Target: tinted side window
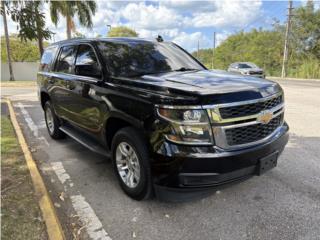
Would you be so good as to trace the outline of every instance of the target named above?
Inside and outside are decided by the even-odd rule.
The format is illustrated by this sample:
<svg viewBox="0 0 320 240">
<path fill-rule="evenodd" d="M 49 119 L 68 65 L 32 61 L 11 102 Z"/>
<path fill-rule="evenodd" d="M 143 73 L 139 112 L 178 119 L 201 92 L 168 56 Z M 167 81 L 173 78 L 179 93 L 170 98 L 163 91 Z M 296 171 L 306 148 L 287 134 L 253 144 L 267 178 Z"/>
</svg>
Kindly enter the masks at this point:
<svg viewBox="0 0 320 240">
<path fill-rule="evenodd" d="M 95 54 L 91 46 L 87 45 L 80 45 L 80 47 L 79 47 L 76 61 L 76 65 L 81 65 L 96 64 L 98 65 L 97 59 Z"/>
<path fill-rule="evenodd" d="M 101 70 L 94 51 L 91 46 L 87 45 L 80 45 L 78 49 L 78 51 L 76 61 L 75 73 L 78 75 L 86 76 L 97 77 L 101 76 Z"/>
<path fill-rule="evenodd" d="M 46 72 L 51 70 L 51 67 L 57 51 L 58 47 L 56 46 L 52 47 L 50 47 L 45 50 L 41 59 L 40 64 L 40 71 L 46 71 Z"/>
<path fill-rule="evenodd" d="M 76 46 L 64 46 L 66 47 L 62 47 L 58 60 L 56 67 L 56 71 L 66 73 L 68 73 L 72 74 L 73 72 L 73 68 L 75 57 L 75 52 Z"/>
</svg>

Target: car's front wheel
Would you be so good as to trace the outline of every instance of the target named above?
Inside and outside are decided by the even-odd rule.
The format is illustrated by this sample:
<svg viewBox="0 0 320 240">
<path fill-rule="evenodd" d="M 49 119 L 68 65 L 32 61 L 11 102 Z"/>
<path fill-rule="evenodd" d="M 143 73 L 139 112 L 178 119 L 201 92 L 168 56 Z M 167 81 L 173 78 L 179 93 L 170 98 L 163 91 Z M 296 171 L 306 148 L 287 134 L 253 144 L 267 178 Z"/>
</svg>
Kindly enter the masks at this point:
<svg viewBox="0 0 320 240">
<path fill-rule="evenodd" d="M 150 167 L 149 160 L 149 156 L 146 144 L 143 138 L 139 132 L 135 129 L 131 127 L 127 127 L 118 131 L 114 137 L 112 143 L 112 151 L 113 165 L 121 187 L 126 194 L 132 198 L 136 200 L 148 199 L 151 195 L 152 188 Z"/>
<path fill-rule="evenodd" d="M 47 101 L 44 106 L 44 110 L 45 120 L 48 132 L 50 136 L 54 139 L 60 139 L 65 137 L 65 134 L 59 129 L 60 125 L 58 117 L 56 116 L 50 101 Z"/>
</svg>

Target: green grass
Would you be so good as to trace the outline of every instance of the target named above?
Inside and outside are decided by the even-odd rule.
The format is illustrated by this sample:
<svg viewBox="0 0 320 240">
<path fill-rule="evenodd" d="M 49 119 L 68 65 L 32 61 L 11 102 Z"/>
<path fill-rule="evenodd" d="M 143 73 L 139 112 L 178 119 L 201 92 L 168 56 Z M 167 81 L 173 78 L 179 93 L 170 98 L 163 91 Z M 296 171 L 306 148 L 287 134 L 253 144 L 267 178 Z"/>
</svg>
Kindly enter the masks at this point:
<svg viewBox="0 0 320 240">
<path fill-rule="evenodd" d="M 38 201 L 35 195 L 29 171 L 17 140 L 11 121 L 6 117 L 2 116 L 1 119 L 1 239 L 9 239 L 22 240 L 26 239 L 35 240 L 47 239 L 47 236 L 44 223 L 41 216 L 41 212 L 38 205 Z"/>
</svg>

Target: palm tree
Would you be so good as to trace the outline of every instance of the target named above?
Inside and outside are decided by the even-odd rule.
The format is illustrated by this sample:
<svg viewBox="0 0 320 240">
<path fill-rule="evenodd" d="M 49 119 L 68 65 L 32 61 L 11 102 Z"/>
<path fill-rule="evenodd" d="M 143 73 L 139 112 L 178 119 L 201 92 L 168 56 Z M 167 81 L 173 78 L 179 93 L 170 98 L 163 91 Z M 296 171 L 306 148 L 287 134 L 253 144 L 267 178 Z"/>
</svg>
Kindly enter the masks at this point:
<svg viewBox="0 0 320 240">
<path fill-rule="evenodd" d="M 0 1 L 2 2 L 1 9 L 1 14 L 3 15 L 3 19 L 5 34 L 6 43 L 7 57 L 9 68 L 10 77 L 10 81 L 14 81 L 14 77 L 12 68 L 11 57 L 10 44 L 8 30 L 6 15 L 6 2 L 4 1 Z"/>
<path fill-rule="evenodd" d="M 66 23 L 67 31 L 66 29 L 67 37 L 69 40 L 71 37 L 71 32 L 75 30 L 75 26 L 73 18 L 77 15 L 78 18 L 81 25 L 87 27 L 91 28 L 92 26 L 92 16 L 95 14 L 96 10 L 96 2 L 94 1 L 86 1 L 83 0 L 79 1 L 50 1 L 50 13 L 52 22 L 56 25 L 58 24 L 59 13 L 60 14 L 66 18 Z"/>
</svg>

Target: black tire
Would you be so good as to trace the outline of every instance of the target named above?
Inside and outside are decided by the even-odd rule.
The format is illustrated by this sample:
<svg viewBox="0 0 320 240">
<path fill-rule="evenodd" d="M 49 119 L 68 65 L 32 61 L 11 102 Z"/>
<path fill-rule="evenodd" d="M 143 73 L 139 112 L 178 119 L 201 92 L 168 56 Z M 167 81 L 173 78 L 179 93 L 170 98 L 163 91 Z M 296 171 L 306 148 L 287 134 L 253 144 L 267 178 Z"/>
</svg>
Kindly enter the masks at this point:
<svg viewBox="0 0 320 240">
<path fill-rule="evenodd" d="M 119 130 L 115 135 L 113 139 L 111 148 L 112 152 L 112 158 L 113 166 L 121 187 L 126 194 L 132 198 L 136 200 L 141 200 L 150 198 L 152 195 L 152 182 L 150 166 L 149 157 L 149 153 L 145 139 L 142 136 L 139 131 L 132 127 L 126 127 Z M 127 143 L 132 147 L 136 154 L 140 167 L 140 179 L 136 187 L 128 187 L 120 175 L 117 165 L 116 158 L 116 151 L 120 143 Z"/>
<path fill-rule="evenodd" d="M 65 137 L 65 133 L 63 132 L 59 129 L 60 125 L 60 122 L 58 118 L 55 113 L 50 101 L 47 101 L 44 106 L 44 110 L 45 120 L 48 132 L 52 139 L 61 139 Z M 50 111 L 52 116 L 51 123 L 52 125 L 49 127 L 50 122 L 49 124 L 48 115 L 49 111 Z"/>
</svg>

